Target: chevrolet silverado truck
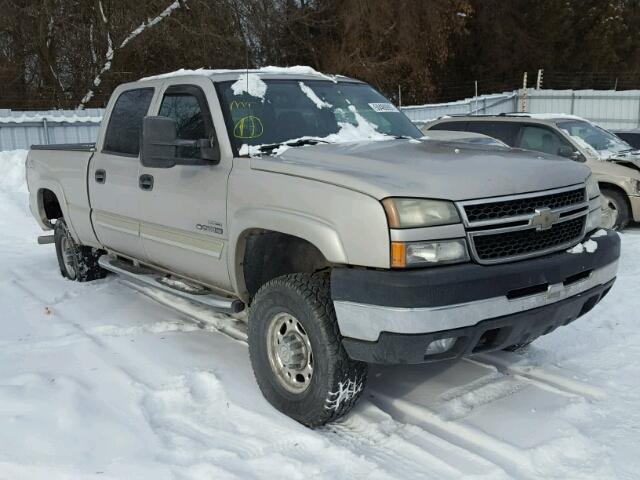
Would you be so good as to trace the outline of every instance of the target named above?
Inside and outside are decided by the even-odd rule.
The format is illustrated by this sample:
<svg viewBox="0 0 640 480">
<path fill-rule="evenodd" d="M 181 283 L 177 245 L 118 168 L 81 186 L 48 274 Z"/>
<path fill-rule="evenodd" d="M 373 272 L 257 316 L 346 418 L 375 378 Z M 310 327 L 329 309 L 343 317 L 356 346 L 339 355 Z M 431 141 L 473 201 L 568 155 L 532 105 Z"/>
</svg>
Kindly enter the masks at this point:
<svg viewBox="0 0 640 480">
<path fill-rule="evenodd" d="M 180 71 L 118 86 L 110 99 L 96 144 L 31 147 L 26 164 L 31 210 L 42 229 L 54 231 L 38 240 L 55 244 L 61 274 L 69 280 L 86 281 L 102 278 L 110 272 L 247 320 L 248 353 L 262 395 L 276 408 L 311 428 L 345 415 L 364 391 L 368 364 L 417 364 L 456 359 L 482 352 L 519 348 L 588 312 L 609 292 L 616 276 L 621 241 L 615 232 L 600 229 L 601 199 L 597 183 L 586 166 L 542 154 L 489 146 L 421 139 L 422 134 L 394 105 L 366 83 L 340 76 L 327 76 L 305 68 L 269 68 L 247 71 Z"/>
</svg>

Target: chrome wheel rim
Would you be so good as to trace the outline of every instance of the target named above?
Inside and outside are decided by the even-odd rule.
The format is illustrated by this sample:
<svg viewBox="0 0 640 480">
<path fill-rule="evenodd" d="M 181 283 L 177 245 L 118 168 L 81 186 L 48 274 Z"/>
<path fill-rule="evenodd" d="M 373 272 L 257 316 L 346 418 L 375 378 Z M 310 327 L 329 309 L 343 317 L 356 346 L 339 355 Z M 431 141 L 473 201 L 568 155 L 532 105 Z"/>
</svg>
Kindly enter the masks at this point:
<svg viewBox="0 0 640 480">
<path fill-rule="evenodd" d="M 62 253 L 62 258 L 65 269 L 67 273 L 70 278 L 75 278 L 76 273 L 73 258 L 73 246 L 67 236 L 63 236 L 60 245 Z"/>
<path fill-rule="evenodd" d="M 602 215 L 602 227 L 607 229 L 611 229 L 615 227 L 618 217 L 619 212 L 615 201 L 611 198 L 603 194 Z"/>
<path fill-rule="evenodd" d="M 304 392 L 310 385 L 313 375 L 313 355 L 310 341 L 305 329 L 295 317 L 288 313 L 279 313 L 270 320 L 267 332 L 267 351 L 270 365 L 278 381 L 287 391 L 298 394 Z"/>
</svg>

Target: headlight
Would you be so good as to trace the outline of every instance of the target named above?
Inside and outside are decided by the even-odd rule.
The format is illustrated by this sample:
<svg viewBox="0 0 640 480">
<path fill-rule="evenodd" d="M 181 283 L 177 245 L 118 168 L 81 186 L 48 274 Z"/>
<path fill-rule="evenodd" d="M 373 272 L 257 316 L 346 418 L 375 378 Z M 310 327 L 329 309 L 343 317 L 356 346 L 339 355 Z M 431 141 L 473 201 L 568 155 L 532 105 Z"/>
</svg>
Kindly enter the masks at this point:
<svg viewBox="0 0 640 480">
<path fill-rule="evenodd" d="M 452 224 L 460 222 L 460 218 L 454 204 L 450 202 L 433 200 L 405 198 L 388 198 L 382 201 L 386 214 L 390 228 L 413 228 Z"/>
<path fill-rule="evenodd" d="M 403 242 L 392 242 L 391 247 L 391 266 L 394 268 L 400 268 L 424 266 L 463 262 L 469 260 L 465 239 L 457 239 L 455 240 L 427 241 L 405 243 Z"/>
<path fill-rule="evenodd" d="M 593 175 L 590 175 L 588 179 L 587 178 L 586 187 L 587 195 L 589 200 L 598 197 L 600 194 L 599 186 L 597 181 L 594 177 Z"/>
</svg>

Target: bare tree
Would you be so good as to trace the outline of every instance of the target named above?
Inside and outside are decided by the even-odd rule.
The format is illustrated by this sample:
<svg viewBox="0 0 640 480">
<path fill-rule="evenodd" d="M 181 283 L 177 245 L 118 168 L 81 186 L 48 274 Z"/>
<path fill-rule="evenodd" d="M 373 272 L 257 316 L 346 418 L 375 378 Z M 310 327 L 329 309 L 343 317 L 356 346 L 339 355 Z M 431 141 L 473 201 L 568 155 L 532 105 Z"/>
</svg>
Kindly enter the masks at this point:
<svg viewBox="0 0 640 480">
<path fill-rule="evenodd" d="M 99 87 L 102 81 L 102 76 L 111 69 L 113 60 L 116 53 L 124 48 L 132 41 L 147 29 L 156 25 L 168 17 L 179 8 L 186 7 L 186 0 L 175 0 L 161 12 L 153 18 L 149 18 L 132 31 L 118 44 L 114 47 L 110 25 L 103 5 L 102 0 L 98 0 L 98 8 L 102 22 L 106 31 L 106 51 L 102 67 L 92 82 L 92 86 L 87 92 L 81 100 L 78 108 L 83 109 L 88 102 L 93 98 L 94 94 L 93 88 Z M 92 42 L 91 45 L 92 57 L 96 58 Z M 93 41 L 93 30 L 90 28 L 91 36 L 91 41 Z"/>
</svg>

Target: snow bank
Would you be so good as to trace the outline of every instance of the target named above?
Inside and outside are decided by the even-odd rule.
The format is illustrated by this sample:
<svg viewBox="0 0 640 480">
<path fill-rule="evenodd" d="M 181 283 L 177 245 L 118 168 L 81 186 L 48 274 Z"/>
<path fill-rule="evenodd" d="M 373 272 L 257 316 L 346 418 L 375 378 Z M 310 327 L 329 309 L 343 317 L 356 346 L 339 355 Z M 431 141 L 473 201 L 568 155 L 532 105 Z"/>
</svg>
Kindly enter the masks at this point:
<svg viewBox="0 0 640 480">
<path fill-rule="evenodd" d="M 7 192 L 19 192 L 26 193 L 27 189 L 25 177 L 25 163 L 28 152 L 27 150 L 15 150 L 13 151 L 6 151 L 0 152 L 0 166 L 2 173 L 0 176 L 0 191 Z"/>
</svg>

